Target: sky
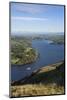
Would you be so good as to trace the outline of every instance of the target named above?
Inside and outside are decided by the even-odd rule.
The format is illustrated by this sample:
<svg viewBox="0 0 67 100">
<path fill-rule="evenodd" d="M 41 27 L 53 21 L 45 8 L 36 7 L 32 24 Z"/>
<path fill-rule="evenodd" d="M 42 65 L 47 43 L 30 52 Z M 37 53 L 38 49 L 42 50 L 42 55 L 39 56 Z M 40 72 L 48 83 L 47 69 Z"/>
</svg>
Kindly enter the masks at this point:
<svg viewBox="0 0 67 100">
<path fill-rule="evenodd" d="M 11 3 L 11 34 L 22 33 L 26 32 L 25 33 L 29 32 L 33 33 L 34 32 L 38 32 L 41 33 L 39 32 L 47 33 L 45 32 L 50 33 L 55 33 L 64 32 L 64 6 L 62 5 L 63 6 L 55 5 L 48 5 L 34 4 L 18 3 Z"/>
</svg>

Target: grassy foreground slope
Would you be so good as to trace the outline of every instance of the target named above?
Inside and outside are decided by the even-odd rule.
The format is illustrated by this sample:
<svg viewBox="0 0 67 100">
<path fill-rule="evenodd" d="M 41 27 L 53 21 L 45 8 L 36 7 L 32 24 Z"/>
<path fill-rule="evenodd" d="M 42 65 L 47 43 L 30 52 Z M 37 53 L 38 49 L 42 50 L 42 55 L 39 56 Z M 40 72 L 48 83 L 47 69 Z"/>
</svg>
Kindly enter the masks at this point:
<svg viewBox="0 0 67 100">
<path fill-rule="evenodd" d="M 34 74 L 29 77 L 31 78 L 28 78 L 25 82 L 18 85 L 11 86 L 11 97 L 26 96 L 31 96 L 44 95 L 59 94 L 64 94 L 64 63 L 62 62 L 54 64 L 41 68 L 38 72 L 37 72 Z"/>
</svg>

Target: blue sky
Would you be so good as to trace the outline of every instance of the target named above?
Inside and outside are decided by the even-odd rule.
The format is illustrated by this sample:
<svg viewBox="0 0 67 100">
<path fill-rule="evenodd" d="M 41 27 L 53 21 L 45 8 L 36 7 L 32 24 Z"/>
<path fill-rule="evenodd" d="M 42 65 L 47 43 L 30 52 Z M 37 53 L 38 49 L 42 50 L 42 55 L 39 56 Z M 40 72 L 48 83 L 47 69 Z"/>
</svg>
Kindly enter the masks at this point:
<svg viewBox="0 0 67 100">
<path fill-rule="evenodd" d="M 45 32 L 43 33 L 49 32 L 47 33 L 51 32 L 53 33 L 60 32 L 64 32 L 64 6 L 47 5 L 41 5 L 31 4 L 15 3 L 11 3 L 11 33 L 15 33 L 22 32 L 20 33 L 27 32 Z"/>
</svg>

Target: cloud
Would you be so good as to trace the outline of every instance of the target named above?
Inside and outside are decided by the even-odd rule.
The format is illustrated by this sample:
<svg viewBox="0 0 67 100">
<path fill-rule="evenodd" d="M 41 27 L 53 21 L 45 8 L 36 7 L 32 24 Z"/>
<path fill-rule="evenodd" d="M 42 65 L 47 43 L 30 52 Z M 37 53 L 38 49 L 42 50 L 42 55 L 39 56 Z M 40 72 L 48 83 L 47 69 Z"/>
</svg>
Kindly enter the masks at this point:
<svg viewBox="0 0 67 100">
<path fill-rule="evenodd" d="M 49 19 L 45 18 L 41 18 L 29 17 L 11 17 L 12 20 L 24 20 L 29 21 L 27 20 L 32 21 L 45 21 Z"/>
<path fill-rule="evenodd" d="M 24 4 L 20 3 L 22 4 L 19 3 L 18 4 L 14 4 L 13 6 L 13 10 L 14 8 L 16 12 L 24 13 L 31 14 L 40 14 L 45 12 L 46 11 L 47 11 L 48 6 L 46 5 L 42 5 L 30 4 Z"/>
<path fill-rule="evenodd" d="M 23 8 L 19 7 L 16 8 L 16 12 L 17 11 L 21 13 L 26 13 L 33 14 L 37 14 L 41 12 L 40 9 L 35 8 L 33 7 L 23 6 Z"/>
</svg>

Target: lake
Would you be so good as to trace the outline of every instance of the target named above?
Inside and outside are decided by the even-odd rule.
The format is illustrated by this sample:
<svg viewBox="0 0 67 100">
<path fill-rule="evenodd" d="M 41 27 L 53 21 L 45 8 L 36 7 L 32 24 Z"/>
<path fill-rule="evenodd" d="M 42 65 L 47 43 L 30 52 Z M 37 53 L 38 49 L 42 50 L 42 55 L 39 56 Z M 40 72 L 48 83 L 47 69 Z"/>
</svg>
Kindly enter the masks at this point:
<svg viewBox="0 0 67 100">
<path fill-rule="evenodd" d="M 24 65 L 10 65 L 12 66 L 11 69 L 11 81 L 19 80 L 20 79 L 24 78 L 24 77 L 29 75 L 35 70 L 45 66 L 48 65 L 59 62 L 59 61 L 64 60 L 64 44 L 51 44 L 52 41 L 46 40 L 33 40 L 32 43 L 32 47 L 34 48 L 39 52 L 40 56 L 35 62 L 30 64 Z"/>
</svg>

